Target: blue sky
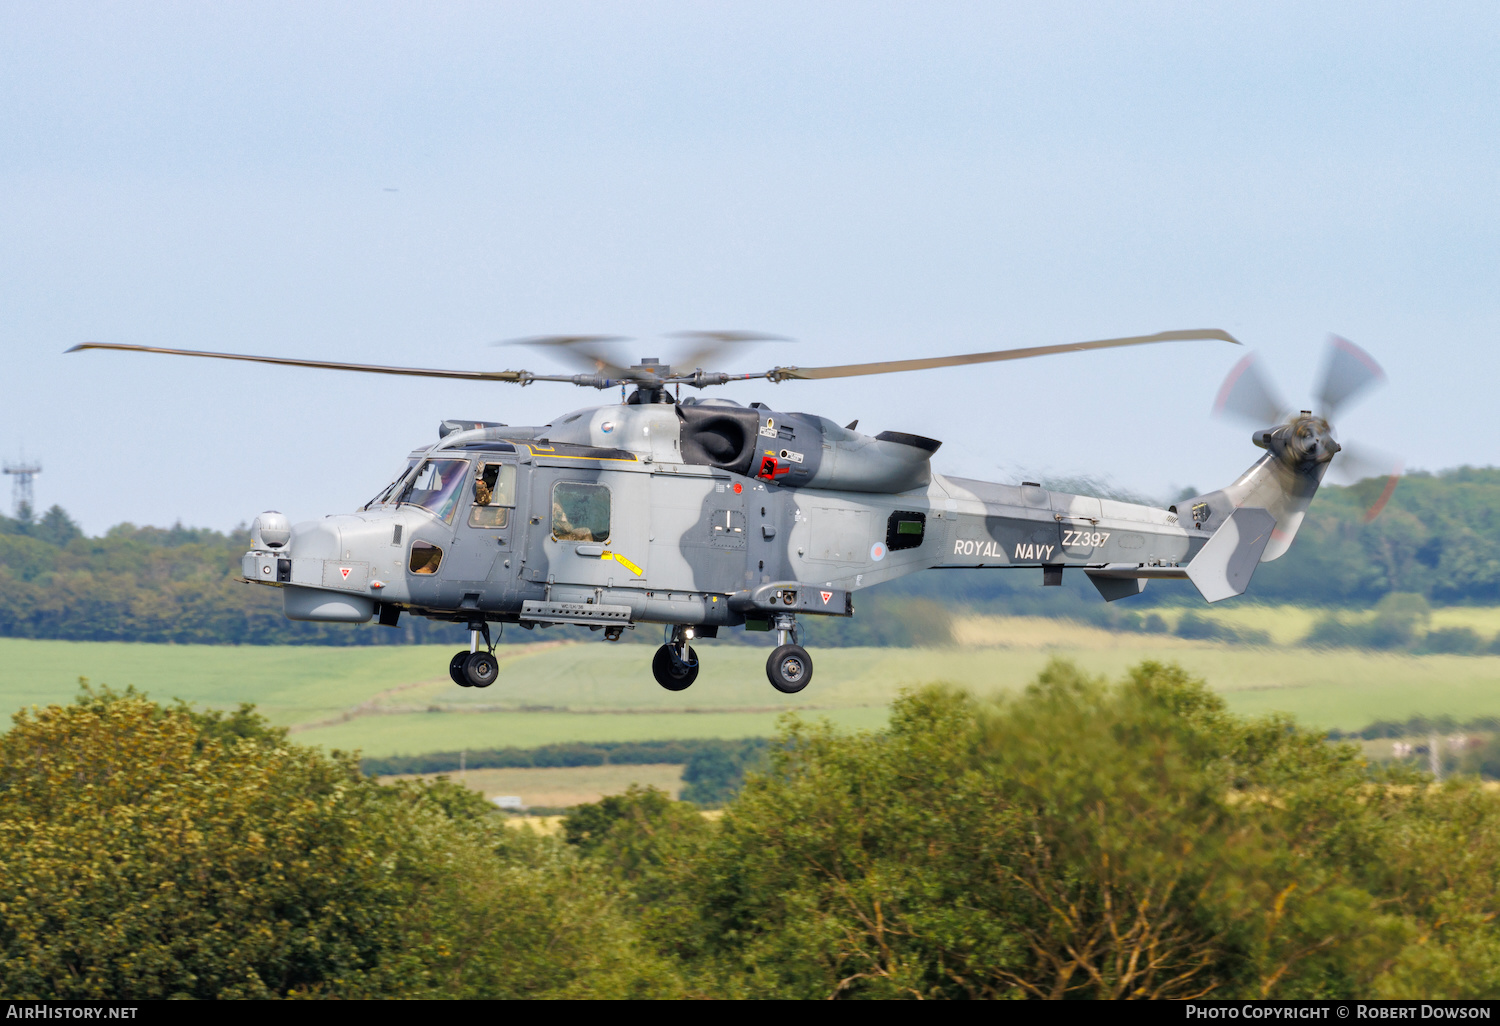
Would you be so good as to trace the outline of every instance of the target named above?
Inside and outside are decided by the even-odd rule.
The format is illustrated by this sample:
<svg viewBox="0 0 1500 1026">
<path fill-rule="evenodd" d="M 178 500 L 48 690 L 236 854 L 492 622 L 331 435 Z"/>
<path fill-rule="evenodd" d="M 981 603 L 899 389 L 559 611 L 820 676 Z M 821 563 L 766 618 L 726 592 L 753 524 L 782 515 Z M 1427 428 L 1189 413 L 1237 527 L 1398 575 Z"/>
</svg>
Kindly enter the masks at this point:
<svg viewBox="0 0 1500 1026">
<path fill-rule="evenodd" d="M 641 336 L 623 355 L 670 355 L 652 336 L 684 328 L 757 328 L 799 340 L 748 351 L 727 370 L 896 358 L 1215 326 L 1257 349 L 1291 401 L 1309 394 L 1327 331 L 1350 337 L 1384 363 L 1391 380 L 1339 423 L 1341 436 L 1389 449 L 1419 468 L 1495 463 L 1500 311 L 1500 10 L 1489 4 L 857 4 L 7 4 L 0 8 L 0 354 L 8 387 L 0 404 L 0 455 L 40 458 L 39 503 L 60 502 L 94 532 L 122 520 L 229 527 L 273 506 L 300 519 L 362 503 L 444 416 L 538 423 L 594 400 L 576 389 L 447 383 L 62 350 L 92 340 L 436 366 L 561 370 L 543 355 L 488 347 L 496 339 L 575 330 Z M 944 439 L 938 469 L 970 477 L 1099 474 L 1140 493 L 1224 483 L 1256 456 L 1243 429 L 1208 418 L 1216 387 L 1241 353 L 1226 344 L 1196 343 L 851 381 L 738 386 L 724 395 Z"/>
</svg>

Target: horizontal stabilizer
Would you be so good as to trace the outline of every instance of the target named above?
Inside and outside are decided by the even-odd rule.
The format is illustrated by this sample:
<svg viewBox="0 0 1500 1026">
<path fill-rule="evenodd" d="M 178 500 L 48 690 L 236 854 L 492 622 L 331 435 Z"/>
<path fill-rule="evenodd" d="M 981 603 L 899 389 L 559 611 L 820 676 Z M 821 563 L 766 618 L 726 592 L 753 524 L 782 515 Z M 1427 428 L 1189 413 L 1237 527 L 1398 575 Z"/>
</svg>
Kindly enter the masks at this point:
<svg viewBox="0 0 1500 1026">
<path fill-rule="evenodd" d="M 1240 507 L 1232 513 L 1187 566 L 1186 574 L 1207 601 L 1212 603 L 1242 594 L 1246 589 L 1276 526 L 1276 518 L 1265 509 L 1256 507 Z"/>
<path fill-rule="evenodd" d="M 1087 569 L 1086 573 L 1105 601 L 1110 602 L 1139 595 L 1145 590 L 1146 578 L 1128 578 L 1103 574 Z"/>
<path fill-rule="evenodd" d="M 1147 580 L 1158 579 L 1185 579 L 1187 575 L 1186 567 L 1151 565 L 1139 563 L 1113 563 L 1102 567 L 1086 569 L 1085 573 L 1106 601 L 1114 601 L 1143 593 Z"/>
</svg>

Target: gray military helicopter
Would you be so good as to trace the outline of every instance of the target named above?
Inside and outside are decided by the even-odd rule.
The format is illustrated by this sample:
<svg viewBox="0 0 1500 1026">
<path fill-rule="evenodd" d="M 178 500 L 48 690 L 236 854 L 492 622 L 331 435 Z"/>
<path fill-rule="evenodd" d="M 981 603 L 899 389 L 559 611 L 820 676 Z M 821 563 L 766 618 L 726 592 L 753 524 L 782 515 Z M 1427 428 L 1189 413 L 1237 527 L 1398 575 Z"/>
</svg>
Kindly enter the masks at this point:
<svg viewBox="0 0 1500 1026">
<path fill-rule="evenodd" d="M 653 676 L 668 691 L 687 689 L 702 665 L 691 642 L 733 627 L 778 633 L 766 674 L 777 691 L 796 694 L 812 680 L 813 661 L 800 643 L 799 616 L 853 616 L 853 593 L 919 570 L 935 568 L 1031 568 L 1051 587 L 1071 568 L 1084 573 L 1107 601 L 1138 595 L 1151 579 L 1187 579 L 1211 603 L 1244 593 L 1258 564 L 1285 554 L 1339 446 L 1329 422 L 1341 405 L 1384 375 L 1368 355 L 1343 339 L 1332 340 L 1316 411 L 1286 411 L 1249 357 L 1232 371 L 1216 404 L 1257 424 L 1251 440 L 1266 453 L 1226 486 L 1166 509 L 1048 490 L 1035 481 L 1011 485 L 942 476 L 929 466 L 940 441 L 898 430 L 869 435 L 816 415 L 714 398 L 680 398 L 680 391 L 760 378 L 773 383 L 912 371 L 1174 341 L 1238 341 L 1220 329 L 1204 329 L 944 357 L 734 374 L 701 369 L 733 343 L 769 337 L 743 332 L 684 333 L 699 348 L 674 367 L 649 358 L 627 368 L 610 363 L 603 336 L 527 338 L 587 367 L 577 375 L 406 368 L 97 343 L 73 347 L 175 354 L 347 371 L 529 384 L 540 380 L 621 391 L 621 403 L 580 408 L 538 427 L 455 420 L 442 422 L 437 442 L 414 449 L 395 478 L 360 509 L 294 525 L 274 510 L 257 516 L 242 567 L 244 580 L 282 589 L 287 618 L 396 626 L 403 612 L 468 625 L 472 646 L 452 656 L 449 673 L 459 686 L 489 687 L 499 675 L 490 624 L 587 626 L 612 641 L 642 623 L 664 624 L 664 642 L 653 657 Z"/>
</svg>

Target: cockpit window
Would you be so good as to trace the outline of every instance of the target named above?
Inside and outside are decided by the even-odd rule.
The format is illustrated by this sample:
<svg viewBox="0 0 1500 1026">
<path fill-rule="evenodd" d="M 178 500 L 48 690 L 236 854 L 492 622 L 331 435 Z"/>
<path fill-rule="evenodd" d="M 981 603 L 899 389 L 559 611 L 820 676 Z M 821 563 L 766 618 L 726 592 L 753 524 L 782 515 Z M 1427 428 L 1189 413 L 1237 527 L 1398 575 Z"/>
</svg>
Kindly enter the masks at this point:
<svg viewBox="0 0 1500 1026">
<path fill-rule="evenodd" d="M 508 527 L 509 508 L 515 506 L 516 476 L 515 464 L 487 463 L 481 465 L 475 477 L 474 490 L 474 502 L 469 515 L 469 525 L 476 527 L 503 528 Z"/>
<path fill-rule="evenodd" d="M 394 493 L 398 486 L 402 484 L 408 474 L 419 461 L 415 458 L 408 460 L 405 466 L 397 476 L 362 508 L 368 509 L 372 506 L 383 505 L 391 501 Z"/>
<path fill-rule="evenodd" d="M 552 504 L 552 538 L 561 541 L 606 542 L 610 534 L 610 491 L 606 486 L 577 482 L 559 482 L 553 487 Z"/>
<path fill-rule="evenodd" d="M 420 506 L 429 510 L 450 523 L 459 498 L 459 487 L 467 473 L 468 461 L 456 459 L 430 459 L 423 464 L 402 493 L 400 501 Z"/>
</svg>

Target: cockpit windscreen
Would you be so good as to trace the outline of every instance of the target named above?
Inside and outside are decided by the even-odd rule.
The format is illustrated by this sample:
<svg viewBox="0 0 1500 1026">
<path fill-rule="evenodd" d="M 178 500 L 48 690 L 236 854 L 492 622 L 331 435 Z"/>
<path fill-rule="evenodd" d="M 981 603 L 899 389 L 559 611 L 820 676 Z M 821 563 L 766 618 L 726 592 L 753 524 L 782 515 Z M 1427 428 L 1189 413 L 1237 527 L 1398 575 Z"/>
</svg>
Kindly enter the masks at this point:
<svg viewBox="0 0 1500 1026">
<path fill-rule="evenodd" d="M 420 506 L 429 510 L 450 523 L 459 498 L 459 487 L 466 475 L 469 461 L 458 459 L 431 459 L 425 461 L 402 493 L 400 501 Z"/>
<path fill-rule="evenodd" d="M 394 500 L 394 493 L 398 486 L 402 484 L 406 477 L 419 461 L 415 458 L 410 458 L 397 476 L 373 498 L 361 508 L 368 510 L 372 506 L 383 505 Z"/>
</svg>

